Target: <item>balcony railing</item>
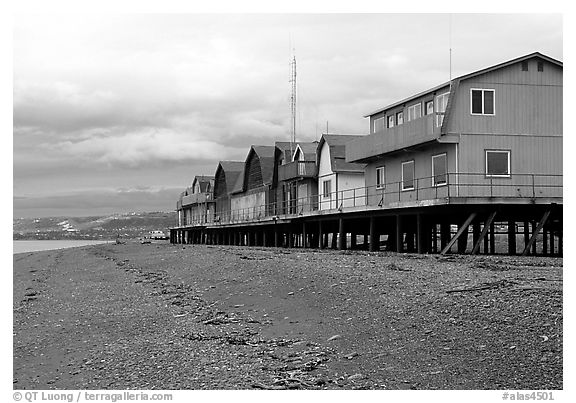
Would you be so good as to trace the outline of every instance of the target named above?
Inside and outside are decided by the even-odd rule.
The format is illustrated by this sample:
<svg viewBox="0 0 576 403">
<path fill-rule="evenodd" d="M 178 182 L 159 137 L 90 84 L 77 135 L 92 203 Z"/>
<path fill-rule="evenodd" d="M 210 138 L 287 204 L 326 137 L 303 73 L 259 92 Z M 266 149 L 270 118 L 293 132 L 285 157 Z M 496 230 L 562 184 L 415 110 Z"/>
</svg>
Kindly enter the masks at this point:
<svg viewBox="0 0 576 403">
<path fill-rule="evenodd" d="M 191 205 L 203 203 L 207 202 L 212 201 L 213 197 L 212 193 L 198 193 L 194 194 L 190 194 L 186 196 L 182 196 L 180 207 L 185 207 Z"/>
<path fill-rule="evenodd" d="M 274 219 L 291 218 L 306 214 L 352 210 L 361 207 L 366 207 L 374 209 L 408 206 L 412 203 L 437 200 L 441 200 L 446 203 L 461 201 L 466 198 L 483 198 L 483 202 L 525 199 L 534 200 L 540 198 L 558 199 L 563 197 L 563 175 L 516 174 L 505 177 L 488 177 L 484 174 L 464 173 L 448 173 L 439 184 L 438 178 L 428 177 L 415 178 L 407 190 L 408 182 L 391 182 L 379 187 L 371 186 L 343 190 L 325 195 L 321 194 L 284 202 L 280 202 L 221 212 L 212 220 L 214 224 L 224 224 L 243 223 Z M 204 219 L 190 224 L 195 225 L 206 224 Z"/>
<path fill-rule="evenodd" d="M 315 161 L 296 161 L 278 166 L 278 181 L 284 181 L 297 178 L 314 178 L 317 174 L 317 167 Z"/>
<path fill-rule="evenodd" d="M 440 127 L 435 125 L 435 117 L 445 115 L 439 112 L 432 114 L 423 116 L 419 118 L 391 128 L 387 128 L 383 130 L 351 142 L 346 145 L 346 160 L 350 162 L 361 162 L 376 156 L 384 154 L 433 140 L 440 136 Z"/>
</svg>

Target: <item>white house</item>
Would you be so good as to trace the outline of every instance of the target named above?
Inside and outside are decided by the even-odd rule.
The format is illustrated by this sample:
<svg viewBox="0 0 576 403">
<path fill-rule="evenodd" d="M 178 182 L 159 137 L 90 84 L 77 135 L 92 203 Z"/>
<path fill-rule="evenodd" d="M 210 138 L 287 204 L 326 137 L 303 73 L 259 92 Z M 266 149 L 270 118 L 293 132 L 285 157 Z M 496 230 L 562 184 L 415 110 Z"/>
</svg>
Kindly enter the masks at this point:
<svg viewBox="0 0 576 403">
<path fill-rule="evenodd" d="M 360 135 L 340 135 L 324 134 L 320 139 L 317 150 L 318 174 L 319 210 L 327 210 L 338 209 L 344 207 L 354 207 L 366 205 L 364 171 L 366 165 L 361 163 L 350 163 L 345 161 L 346 149 L 346 143 L 364 137 Z"/>
</svg>

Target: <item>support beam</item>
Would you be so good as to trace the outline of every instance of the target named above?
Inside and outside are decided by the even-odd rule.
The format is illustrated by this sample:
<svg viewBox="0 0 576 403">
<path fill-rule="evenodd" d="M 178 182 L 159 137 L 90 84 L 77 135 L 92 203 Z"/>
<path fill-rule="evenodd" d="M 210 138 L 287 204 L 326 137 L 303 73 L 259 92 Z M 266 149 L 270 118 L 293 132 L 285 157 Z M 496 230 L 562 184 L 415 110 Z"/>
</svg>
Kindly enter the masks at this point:
<svg viewBox="0 0 576 403">
<path fill-rule="evenodd" d="M 508 223 L 508 254 L 511 255 L 515 255 L 516 253 L 516 222 L 513 220 L 509 220 Z"/>
<path fill-rule="evenodd" d="M 490 238 L 489 236 L 490 242 L 490 254 L 495 254 L 495 225 L 493 221 L 490 225 Z"/>
<path fill-rule="evenodd" d="M 343 218 L 339 218 L 338 223 L 339 223 L 338 242 L 338 249 L 341 250 L 345 250 L 347 246 L 346 243 L 346 233 L 344 229 L 344 222 Z"/>
<path fill-rule="evenodd" d="M 350 245 L 350 249 L 354 250 L 355 248 L 356 250 L 357 243 L 356 234 L 352 232 L 351 234 Z"/>
<path fill-rule="evenodd" d="M 417 253 L 422 254 L 427 252 L 429 246 L 429 242 L 426 240 L 429 240 L 429 236 L 427 236 L 425 220 L 423 214 L 416 214 L 416 231 Z"/>
<path fill-rule="evenodd" d="M 325 244 L 323 229 L 323 223 L 324 222 L 320 221 L 318 223 L 318 228 L 319 244 L 319 248 L 323 250 L 326 245 Z"/>
<path fill-rule="evenodd" d="M 532 245 L 532 255 L 536 255 L 537 253 L 537 242 L 533 242 Z M 531 224 L 532 225 L 532 229 L 533 233 L 535 230 L 536 224 L 533 220 Z"/>
<path fill-rule="evenodd" d="M 486 220 L 484 224 L 484 226 L 476 243 L 475 243 L 473 248 L 471 254 L 477 254 L 480 248 L 482 242 L 485 238 L 492 224 L 497 212 L 495 211 L 490 214 L 490 215 Z"/>
<path fill-rule="evenodd" d="M 278 247 L 279 245 L 279 233 L 277 225 L 275 223 L 274 228 L 274 247 Z"/>
<path fill-rule="evenodd" d="M 302 247 L 304 248 L 308 248 L 308 238 L 306 222 L 303 222 L 302 225 Z"/>
<path fill-rule="evenodd" d="M 370 241 L 369 250 L 371 251 L 375 251 L 379 250 L 379 238 L 377 243 L 376 226 L 375 219 L 372 215 L 370 218 L 369 224 L 370 228 Z"/>
<path fill-rule="evenodd" d="M 444 249 L 448 243 L 450 239 L 450 224 L 446 222 L 442 222 L 440 225 L 441 248 L 442 249 Z"/>
<path fill-rule="evenodd" d="M 395 242 L 396 240 L 396 252 L 400 253 L 403 252 L 403 229 L 402 216 L 400 215 L 396 215 Z"/>
<path fill-rule="evenodd" d="M 536 227 L 533 232 L 531 237 L 522 254 L 522 256 L 527 256 L 528 252 L 532 246 L 535 242 L 538 234 L 543 227 L 546 223 L 551 213 L 551 209 L 548 209 L 544 214 Z"/>
<path fill-rule="evenodd" d="M 456 234 L 454 236 L 444 248 L 441 252 L 441 256 L 442 255 L 446 254 L 457 240 L 465 233 L 467 238 L 468 234 L 468 227 L 474 219 L 478 213 L 474 212 L 470 214 L 470 215 L 464 222 L 458 230 Z"/>
</svg>

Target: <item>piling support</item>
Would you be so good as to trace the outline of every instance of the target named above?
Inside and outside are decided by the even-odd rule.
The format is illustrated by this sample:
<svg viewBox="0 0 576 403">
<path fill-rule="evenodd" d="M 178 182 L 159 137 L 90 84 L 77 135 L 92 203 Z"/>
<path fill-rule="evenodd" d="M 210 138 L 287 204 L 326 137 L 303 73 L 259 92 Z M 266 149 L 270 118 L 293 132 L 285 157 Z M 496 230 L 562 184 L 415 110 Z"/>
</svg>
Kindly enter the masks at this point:
<svg viewBox="0 0 576 403">
<path fill-rule="evenodd" d="M 318 231 L 319 243 L 319 247 L 320 249 L 324 249 L 325 246 L 323 228 L 323 223 L 324 222 L 320 221 L 318 223 Z"/>
<path fill-rule="evenodd" d="M 344 222 L 343 218 L 339 218 L 338 223 L 339 223 L 338 242 L 338 249 L 341 250 L 345 250 L 346 248 L 346 234 L 344 228 Z"/>
<path fill-rule="evenodd" d="M 508 254 L 511 255 L 515 255 L 516 253 L 516 222 L 513 220 L 509 220 L 508 223 Z"/>
<path fill-rule="evenodd" d="M 369 225 L 370 237 L 369 235 L 370 240 L 369 249 L 371 251 L 375 251 L 379 250 L 379 239 L 377 240 L 376 228 L 375 217 L 371 216 L 370 218 Z M 379 238 L 379 234 L 378 237 Z"/>
<path fill-rule="evenodd" d="M 396 252 L 400 253 L 403 252 L 403 227 L 402 229 L 403 224 L 403 220 L 401 215 L 396 215 L 396 228 L 395 234 L 396 248 Z"/>
</svg>

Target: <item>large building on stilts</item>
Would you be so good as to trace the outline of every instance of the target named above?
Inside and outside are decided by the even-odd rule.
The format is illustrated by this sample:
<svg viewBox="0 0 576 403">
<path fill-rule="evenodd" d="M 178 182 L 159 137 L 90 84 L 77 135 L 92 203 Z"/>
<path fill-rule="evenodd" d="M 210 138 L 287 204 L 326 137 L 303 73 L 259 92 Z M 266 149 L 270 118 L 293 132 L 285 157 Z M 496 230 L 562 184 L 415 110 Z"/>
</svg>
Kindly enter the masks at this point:
<svg viewBox="0 0 576 403">
<path fill-rule="evenodd" d="M 534 53 L 462 76 L 369 113 L 370 134 L 361 136 L 323 135 L 318 143 L 304 143 L 299 147 L 278 143 L 274 146 L 252 148 L 234 185 L 228 184 L 224 197 L 231 201 L 229 211 L 217 211 L 218 219 L 188 220 L 171 229 L 171 241 L 175 243 L 204 243 L 246 245 L 380 250 L 426 253 L 490 253 L 562 255 L 563 190 L 562 175 L 563 63 L 539 53 Z M 220 164 L 215 178 L 223 171 Z"/>
</svg>

